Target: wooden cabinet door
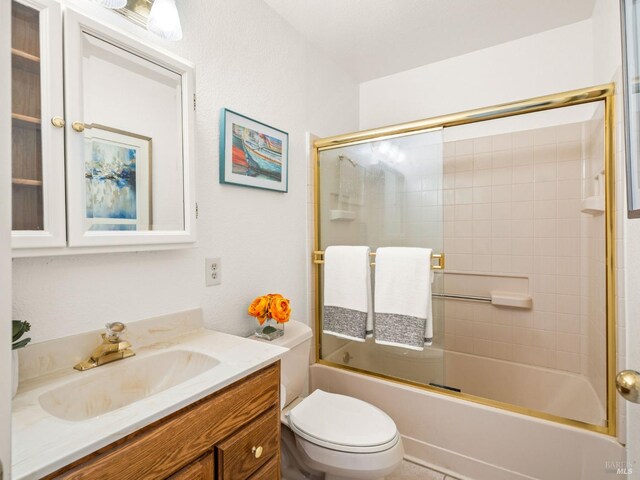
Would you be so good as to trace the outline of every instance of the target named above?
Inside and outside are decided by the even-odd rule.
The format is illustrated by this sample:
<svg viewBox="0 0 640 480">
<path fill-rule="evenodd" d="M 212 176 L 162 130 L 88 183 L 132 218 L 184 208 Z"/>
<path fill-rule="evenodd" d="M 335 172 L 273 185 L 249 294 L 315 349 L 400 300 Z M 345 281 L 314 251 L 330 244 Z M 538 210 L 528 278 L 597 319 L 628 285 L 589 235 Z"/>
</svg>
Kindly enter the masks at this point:
<svg viewBox="0 0 640 480">
<path fill-rule="evenodd" d="M 214 480 L 215 476 L 214 467 L 214 458 L 213 453 L 209 453 L 195 461 L 170 477 L 169 480 Z"/>
<path fill-rule="evenodd" d="M 219 480 L 236 480 L 245 479 L 273 457 L 279 458 L 280 438 L 280 410 L 276 407 L 266 412 L 253 422 L 224 441 L 217 445 L 217 458 L 218 462 L 217 471 Z"/>
<path fill-rule="evenodd" d="M 250 480 L 280 480 L 279 461 L 279 456 L 274 456 L 265 464 L 248 479 Z"/>
<path fill-rule="evenodd" d="M 62 55 L 62 25 L 60 4 L 51 0 L 12 0 L 12 227 L 13 233 L 12 244 L 14 248 L 55 247 L 66 245 L 65 213 L 64 154 Z"/>
</svg>

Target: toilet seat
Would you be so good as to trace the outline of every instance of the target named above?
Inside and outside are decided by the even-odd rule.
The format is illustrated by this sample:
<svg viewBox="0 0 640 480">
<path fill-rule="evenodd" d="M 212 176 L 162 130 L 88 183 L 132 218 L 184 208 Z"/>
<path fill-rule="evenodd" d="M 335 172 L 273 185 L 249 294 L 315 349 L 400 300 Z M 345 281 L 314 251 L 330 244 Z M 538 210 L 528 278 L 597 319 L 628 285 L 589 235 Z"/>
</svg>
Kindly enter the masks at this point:
<svg viewBox="0 0 640 480">
<path fill-rule="evenodd" d="M 353 453 L 373 453 L 385 451 L 395 446 L 398 442 L 400 437 L 394 422 L 387 414 L 370 404 L 361 400 L 342 395 L 328 393 L 321 390 L 316 390 L 288 412 L 287 417 L 290 428 L 298 435 L 309 442 L 321 447 L 342 452 Z"/>
</svg>

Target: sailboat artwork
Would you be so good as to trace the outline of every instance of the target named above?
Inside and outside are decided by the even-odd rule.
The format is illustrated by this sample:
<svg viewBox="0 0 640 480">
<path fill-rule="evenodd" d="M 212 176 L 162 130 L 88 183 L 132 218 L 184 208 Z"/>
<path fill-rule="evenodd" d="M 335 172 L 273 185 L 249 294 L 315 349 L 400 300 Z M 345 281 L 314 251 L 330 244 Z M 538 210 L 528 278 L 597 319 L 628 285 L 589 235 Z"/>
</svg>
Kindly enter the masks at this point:
<svg viewBox="0 0 640 480">
<path fill-rule="evenodd" d="M 236 124 L 232 125 L 233 136 L 232 159 L 233 165 L 232 169 L 233 173 L 246 175 L 252 177 L 261 177 L 275 180 L 279 182 L 282 178 L 282 141 L 276 138 L 270 136 Z"/>
<path fill-rule="evenodd" d="M 284 192 L 288 191 L 288 137 L 287 133 L 226 109 L 222 109 L 220 127 L 220 182 L 224 184 L 233 184 Z"/>
</svg>

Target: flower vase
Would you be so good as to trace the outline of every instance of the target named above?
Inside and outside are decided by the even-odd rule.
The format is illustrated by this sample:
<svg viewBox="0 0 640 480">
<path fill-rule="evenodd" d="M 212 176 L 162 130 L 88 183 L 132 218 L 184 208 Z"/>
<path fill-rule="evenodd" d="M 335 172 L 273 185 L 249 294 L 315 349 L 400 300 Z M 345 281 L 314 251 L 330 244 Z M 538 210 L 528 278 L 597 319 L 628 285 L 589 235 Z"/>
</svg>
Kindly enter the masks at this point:
<svg viewBox="0 0 640 480">
<path fill-rule="evenodd" d="M 12 398 L 16 396 L 18 388 L 19 380 L 19 359 L 17 350 L 12 350 Z"/>
<path fill-rule="evenodd" d="M 284 324 L 277 323 L 277 322 L 270 318 L 267 318 L 263 324 L 257 327 L 255 333 L 256 337 L 265 339 L 271 341 L 283 335 L 284 335 Z"/>
</svg>

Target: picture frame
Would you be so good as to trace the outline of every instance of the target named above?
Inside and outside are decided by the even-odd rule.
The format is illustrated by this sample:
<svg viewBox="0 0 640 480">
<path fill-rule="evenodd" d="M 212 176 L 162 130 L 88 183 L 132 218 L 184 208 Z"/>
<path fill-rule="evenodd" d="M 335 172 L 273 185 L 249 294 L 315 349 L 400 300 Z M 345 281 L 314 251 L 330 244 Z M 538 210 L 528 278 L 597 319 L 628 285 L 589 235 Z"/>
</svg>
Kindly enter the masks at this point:
<svg viewBox="0 0 640 480">
<path fill-rule="evenodd" d="M 288 133 L 225 108 L 222 108 L 220 119 L 220 151 L 219 160 L 220 184 L 231 184 L 276 191 L 286 193 L 288 189 Z"/>
<path fill-rule="evenodd" d="M 85 161 L 84 165 L 85 177 L 85 231 L 145 231 L 152 229 L 152 189 L 151 185 L 152 163 L 152 138 L 98 124 L 85 125 Z"/>
<path fill-rule="evenodd" d="M 623 96 L 625 123 L 625 140 L 627 187 L 627 212 L 628 218 L 640 218 L 640 44 L 640 9 L 634 0 L 620 0 L 622 34 Z"/>
</svg>

